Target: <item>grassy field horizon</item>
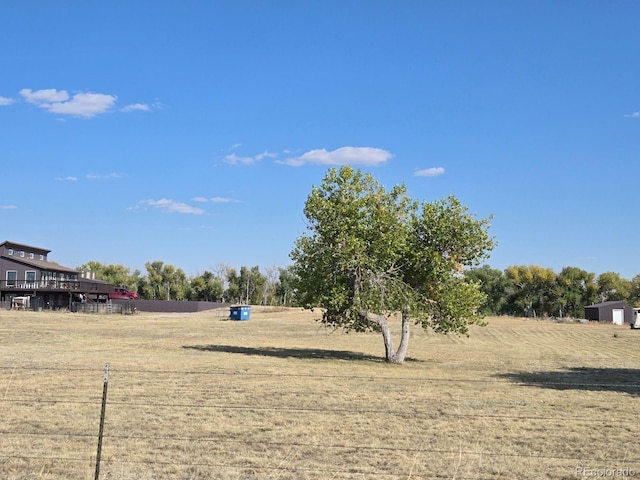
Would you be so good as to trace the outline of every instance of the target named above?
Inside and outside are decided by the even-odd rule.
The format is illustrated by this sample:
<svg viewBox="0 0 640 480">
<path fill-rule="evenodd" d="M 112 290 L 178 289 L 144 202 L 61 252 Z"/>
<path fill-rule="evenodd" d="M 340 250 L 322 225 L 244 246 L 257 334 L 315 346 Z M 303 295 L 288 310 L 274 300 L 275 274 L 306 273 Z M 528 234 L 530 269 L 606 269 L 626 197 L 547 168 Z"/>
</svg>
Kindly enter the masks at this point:
<svg viewBox="0 0 640 480">
<path fill-rule="evenodd" d="M 640 430 L 635 417 L 640 391 L 640 332 L 616 325 L 567 323 L 492 316 L 485 327 L 471 326 L 469 337 L 438 335 L 413 328 L 407 361 L 402 365 L 386 365 L 380 334 L 351 334 L 326 328 L 314 320 L 319 312 L 252 307 L 250 321 L 228 321 L 213 311 L 187 314 L 90 315 L 70 313 L 0 311 L 0 479 L 32 479 L 94 478 L 105 363 L 110 365 L 100 479 L 277 479 L 386 478 L 415 479 L 442 478 L 585 478 L 589 472 L 640 473 L 640 454 L 635 446 Z"/>
</svg>

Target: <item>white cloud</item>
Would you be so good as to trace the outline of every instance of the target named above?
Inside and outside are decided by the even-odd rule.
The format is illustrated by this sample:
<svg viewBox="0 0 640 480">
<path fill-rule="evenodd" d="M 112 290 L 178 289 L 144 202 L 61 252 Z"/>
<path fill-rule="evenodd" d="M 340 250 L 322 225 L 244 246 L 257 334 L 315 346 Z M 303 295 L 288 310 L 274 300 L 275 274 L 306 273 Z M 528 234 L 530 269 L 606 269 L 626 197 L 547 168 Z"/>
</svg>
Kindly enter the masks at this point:
<svg viewBox="0 0 640 480">
<path fill-rule="evenodd" d="M 56 177 L 56 180 L 59 181 L 70 181 L 74 182 L 78 181 L 78 178 L 73 176 L 68 176 L 66 177 Z"/>
<path fill-rule="evenodd" d="M 46 89 L 34 91 L 30 89 L 22 89 L 19 93 L 26 101 L 52 113 L 90 118 L 108 111 L 112 108 L 118 98 L 114 95 L 110 95 L 97 93 L 80 93 L 76 94 L 71 97 L 66 90 Z"/>
<path fill-rule="evenodd" d="M 182 202 L 178 202 L 170 199 L 162 199 L 158 200 L 148 200 L 140 202 L 141 204 L 160 209 L 168 213 L 173 213 L 192 214 L 199 215 L 205 213 L 205 210 L 195 207 L 194 207 Z"/>
<path fill-rule="evenodd" d="M 7 210 L 12 210 L 18 208 L 14 205 L 0 205 L 0 209 Z"/>
<path fill-rule="evenodd" d="M 10 98 L 6 97 L 0 96 L 0 106 L 7 106 L 12 104 L 15 103 L 15 99 Z"/>
<path fill-rule="evenodd" d="M 640 111 L 639 111 L 629 114 L 625 115 L 625 117 L 632 118 L 640 118 Z"/>
<path fill-rule="evenodd" d="M 234 150 L 242 146 L 242 144 L 241 143 L 237 143 L 232 145 L 229 147 L 229 150 Z"/>
<path fill-rule="evenodd" d="M 257 161 L 260 161 L 265 158 L 273 158 L 277 157 L 277 154 L 268 152 L 269 151 L 266 151 L 260 154 L 255 157 Z"/>
<path fill-rule="evenodd" d="M 116 173 L 112 173 L 110 174 L 102 175 L 92 174 L 88 174 L 87 173 L 86 178 L 92 180 L 115 179 L 123 177 L 121 176 L 123 175 Z"/>
<path fill-rule="evenodd" d="M 70 98 L 67 91 L 63 90 L 59 91 L 55 89 L 46 89 L 34 91 L 30 89 L 23 89 L 18 93 L 28 102 L 41 107 L 44 108 L 54 103 L 58 103 L 67 101 Z"/>
<path fill-rule="evenodd" d="M 112 95 L 87 93 L 81 93 L 73 96 L 71 100 L 65 102 L 55 103 L 46 109 L 54 113 L 90 118 L 96 115 L 107 112 L 116 102 L 116 97 Z"/>
<path fill-rule="evenodd" d="M 241 164 L 249 164 L 256 163 L 256 161 L 254 157 L 241 157 L 235 154 L 231 154 L 224 157 L 224 161 L 227 163 L 234 165 Z"/>
<path fill-rule="evenodd" d="M 141 111 L 150 111 L 151 109 L 148 104 L 134 103 L 136 104 L 131 104 L 124 107 L 120 109 L 122 112 Z"/>
<path fill-rule="evenodd" d="M 442 167 L 432 167 L 430 168 L 424 169 L 416 171 L 414 174 L 416 176 L 433 177 L 437 176 L 442 175 L 445 173 L 445 169 Z"/>
<path fill-rule="evenodd" d="M 266 151 L 262 153 L 255 156 L 240 156 L 233 153 L 228 155 L 224 157 L 224 162 L 229 164 L 236 165 L 240 164 L 247 165 L 258 163 L 265 158 L 273 158 L 277 157 L 277 154 Z"/>
<path fill-rule="evenodd" d="M 377 148 L 367 147 L 353 147 L 347 146 L 331 151 L 324 149 L 318 149 L 309 151 L 298 157 L 288 159 L 278 163 L 294 166 L 301 166 L 307 164 L 332 165 L 357 165 L 376 166 L 384 163 L 393 156 L 389 151 Z"/>
<path fill-rule="evenodd" d="M 241 201 L 230 198 L 225 197 L 221 197 L 217 196 L 219 197 L 213 197 L 209 198 L 203 197 L 196 197 L 192 199 L 193 201 L 201 203 L 205 203 L 209 202 L 216 203 L 241 203 L 239 202 Z"/>
</svg>

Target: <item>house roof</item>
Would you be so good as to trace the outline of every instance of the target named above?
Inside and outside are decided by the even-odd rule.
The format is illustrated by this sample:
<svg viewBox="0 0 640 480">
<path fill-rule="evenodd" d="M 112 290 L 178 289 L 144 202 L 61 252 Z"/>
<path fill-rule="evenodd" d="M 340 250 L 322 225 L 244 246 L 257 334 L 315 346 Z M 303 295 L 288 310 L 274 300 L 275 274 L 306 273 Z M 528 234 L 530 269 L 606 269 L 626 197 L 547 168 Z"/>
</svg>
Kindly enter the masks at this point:
<svg viewBox="0 0 640 480">
<path fill-rule="evenodd" d="M 72 268 L 66 267 L 54 262 L 38 260 L 39 259 L 29 259 L 16 257 L 15 255 L 10 255 L 0 254 L 0 257 L 11 261 L 42 270 L 61 272 L 70 273 L 81 273 L 77 270 Z"/>
<path fill-rule="evenodd" d="M 621 304 L 627 306 L 626 302 L 623 300 L 614 300 L 612 301 L 608 301 L 594 304 L 586 306 L 585 308 L 593 307 L 597 308 L 610 306 L 619 305 Z"/>
<path fill-rule="evenodd" d="M 47 254 L 51 252 L 51 250 L 40 247 L 33 246 L 9 241 L 5 241 L 0 243 L 0 247 L 6 246 L 12 248 L 42 252 Z"/>
<path fill-rule="evenodd" d="M 69 273 L 80 273 L 78 270 L 68 267 L 63 266 L 57 263 L 46 260 L 40 260 L 36 258 L 27 258 L 14 255 L 8 255 L 0 253 L 0 257 L 17 263 L 42 270 Z M 0 242 L 0 247 L 4 247 L 11 248 L 15 250 L 24 250 L 46 255 L 51 252 L 51 250 L 39 247 L 9 241 Z"/>
</svg>

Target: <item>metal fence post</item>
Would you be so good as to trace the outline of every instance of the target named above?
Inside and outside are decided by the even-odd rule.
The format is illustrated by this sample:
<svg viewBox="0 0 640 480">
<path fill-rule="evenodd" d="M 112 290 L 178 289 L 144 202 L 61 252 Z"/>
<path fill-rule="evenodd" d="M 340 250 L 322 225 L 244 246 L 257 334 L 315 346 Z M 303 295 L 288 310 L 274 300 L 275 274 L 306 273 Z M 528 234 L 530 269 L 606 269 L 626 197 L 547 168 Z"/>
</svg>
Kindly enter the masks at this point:
<svg viewBox="0 0 640 480">
<path fill-rule="evenodd" d="M 109 367 L 109 363 L 105 364 L 104 378 L 102 404 L 100 421 L 98 441 L 97 454 L 95 470 L 95 475 L 94 479 L 99 480 L 99 476 L 101 457 L 102 444 L 104 424 L 106 407 L 107 391 L 108 387 Z"/>
</svg>

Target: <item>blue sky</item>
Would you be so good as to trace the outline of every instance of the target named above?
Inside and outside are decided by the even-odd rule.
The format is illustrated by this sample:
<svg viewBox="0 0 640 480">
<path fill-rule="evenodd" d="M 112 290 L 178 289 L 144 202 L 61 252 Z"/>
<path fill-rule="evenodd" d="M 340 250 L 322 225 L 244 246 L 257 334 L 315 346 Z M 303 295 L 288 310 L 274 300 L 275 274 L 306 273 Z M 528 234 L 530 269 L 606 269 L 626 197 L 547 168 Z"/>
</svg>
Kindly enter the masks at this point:
<svg viewBox="0 0 640 480">
<path fill-rule="evenodd" d="M 493 268 L 532 264 L 559 270 L 572 265 L 597 274 L 612 270 L 629 279 L 640 273 L 638 258 L 640 177 L 640 2 L 628 0 L 504 1 L 355 0 L 291 1 L 112 1 L 0 2 L 0 142 L 2 239 L 51 249 L 50 259 L 74 268 L 91 260 L 143 270 L 146 262 L 160 260 L 195 275 L 222 263 L 234 266 L 287 266 L 293 242 L 304 230 L 303 204 L 313 184 L 319 184 L 328 168 L 348 163 L 372 174 L 387 187 L 404 182 L 413 198 L 430 201 L 453 194 L 482 218 L 493 214 L 491 232 L 499 243 L 488 262 Z"/>
</svg>

